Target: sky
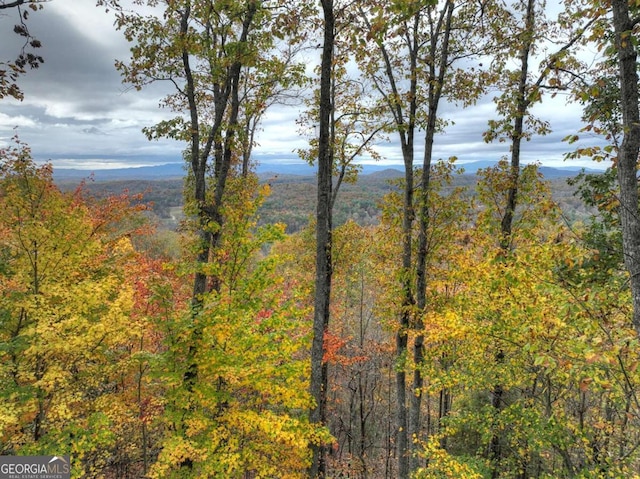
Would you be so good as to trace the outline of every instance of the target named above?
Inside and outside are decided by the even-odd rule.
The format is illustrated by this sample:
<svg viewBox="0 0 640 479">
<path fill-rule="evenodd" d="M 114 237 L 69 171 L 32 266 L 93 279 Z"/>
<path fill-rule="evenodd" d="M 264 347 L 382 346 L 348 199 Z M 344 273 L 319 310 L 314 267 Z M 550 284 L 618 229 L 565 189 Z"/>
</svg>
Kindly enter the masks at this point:
<svg viewBox="0 0 640 479">
<path fill-rule="evenodd" d="M 170 140 L 148 141 L 141 129 L 173 116 L 158 105 L 170 86 L 166 84 L 157 84 L 138 91 L 123 84 L 114 64 L 116 59 L 125 60 L 129 57 L 129 45 L 113 25 L 113 17 L 95 5 L 95 0 L 53 0 L 44 5 L 44 9 L 31 15 L 28 23 L 30 32 L 44 44 L 39 52 L 46 62 L 37 70 L 31 70 L 18 81 L 26 97 L 21 102 L 5 98 L 0 101 L 0 147 L 7 147 L 15 134 L 31 146 L 33 158 L 39 162 L 51 161 L 55 169 L 72 168 L 92 170 L 165 164 L 181 162 L 184 144 Z M 436 159 L 457 156 L 460 163 L 482 160 L 497 160 L 509 154 L 508 144 L 498 143 L 485 144 L 481 138 L 488 120 L 497 116 L 490 95 L 473 107 L 462 110 L 446 104 L 442 111 L 445 117 L 455 123 L 437 136 L 434 151 Z M 553 100 L 547 100 L 534 111 L 539 117 L 550 122 L 553 133 L 537 138 L 523 145 L 523 161 L 559 167 L 582 166 L 601 169 L 606 166 L 586 161 L 563 160 L 565 154 L 576 146 L 562 142 L 562 138 L 575 133 L 582 126 L 580 106 L 567 104 L 566 99 L 559 95 Z M 300 136 L 295 122 L 300 112 L 294 107 L 276 107 L 268 112 L 257 138 L 254 159 L 264 164 L 271 162 L 297 162 L 295 150 L 306 146 L 306 139 Z M 15 12 L 4 11 L 0 18 L 0 60 L 13 59 L 19 49 L 20 38 L 11 32 L 16 21 Z M 399 145 L 392 139 L 391 143 L 377 146 L 384 157 L 382 164 L 401 167 Z M 584 144 L 593 144 L 594 138 L 586 138 Z"/>
</svg>

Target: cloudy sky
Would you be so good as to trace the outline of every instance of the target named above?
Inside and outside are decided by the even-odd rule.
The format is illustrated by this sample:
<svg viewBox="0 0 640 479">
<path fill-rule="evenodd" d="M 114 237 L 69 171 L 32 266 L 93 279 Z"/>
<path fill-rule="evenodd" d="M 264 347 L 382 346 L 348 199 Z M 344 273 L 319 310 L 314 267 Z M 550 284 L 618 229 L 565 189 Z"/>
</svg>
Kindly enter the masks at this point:
<svg viewBox="0 0 640 479">
<path fill-rule="evenodd" d="M 96 169 L 181 162 L 181 155 L 184 145 L 169 140 L 149 142 L 141 132 L 143 128 L 171 115 L 159 107 L 159 101 L 170 86 L 160 84 L 137 92 L 122 84 L 114 65 L 115 59 L 128 59 L 128 44 L 113 27 L 113 18 L 95 5 L 94 0 L 54 0 L 29 18 L 29 29 L 43 44 L 40 53 L 46 61 L 38 70 L 30 71 L 19 80 L 26 98 L 21 103 L 7 98 L 0 100 L 0 146 L 7 146 L 15 132 L 31 146 L 34 158 L 38 161 L 51 160 L 55 168 L 69 168 Z M 446 115 L 456 123 L 436 139 L 435 157 L 444 159 L 455 154 L 461 162 L 479 160 L 497 160 L 508 153 L 508 144 L 484 144 L 481 133 L 495 113 L 491 98 L 486 99 L 475 107 L 461 111 L 451 107 L 446 108 Z M 537 114 L 551 123 L 553 134 L 525 143 L 523 154 L 525 162 L 538 161 L 551 166 L 573 166 L 579 163 L 562 161 L 563 155 L 573 147 L 561 141 L 566 135 L 575 133 L 580 127 L 580 108 L 566 104 L 565 99 L 559 96 L 553 101 L 547 101 L 536 110 Z M 295 157 L 294 151 L 307 143 L 297 135 L 296 119 L 299 114 L 294 107 L 273 110 L 265 120 L 255 152 L 256 159 L 264 163 L 274 161 L 291 162 Z M 0 17 L 0 28 L 3 40 L 0 44 L 0 59 L 7 60 L 15 57 L 20 45 L 19 38 L 11 33 L 16 20 L 14 11 Z M 379 146 L 388 164 L 400 164 L 398 146 L 391 144 Z M 604 167 L 597 165 L 579 162 L 580 166 Z"/>
</svg>

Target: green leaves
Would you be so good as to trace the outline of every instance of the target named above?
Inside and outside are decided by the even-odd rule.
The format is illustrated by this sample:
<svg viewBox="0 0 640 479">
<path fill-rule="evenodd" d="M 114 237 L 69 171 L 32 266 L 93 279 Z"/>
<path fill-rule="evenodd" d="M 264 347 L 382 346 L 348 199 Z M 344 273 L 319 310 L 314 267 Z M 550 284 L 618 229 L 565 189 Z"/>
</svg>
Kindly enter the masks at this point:
<svg viewBox="0 0 640 479">
<path fill-rule="evenodd" d="M 199 381 L 191 393 L 182 385 L 170 395 L 172 402 L 165 420 L 173 427 L 183 425 L 184 430 L 168 435 L 158 462 L 154 467 L 152 477 L 172 477 L 179 472 L 179 464 L 187 458 L 194 462 L 192 474 L 222 474 L 226 477 L 242 477 L 248 469 L 266 476 L 276 474 L 280 477 L 301 477 L 309 459 L 307 445 L 317 431 L 308 424 L 306 410 L 311 406 L 308 391 L 308 365 L 301 352 L 308 346 L 307 311 L 298 307 L 296 302 L 286 297 L 296 293 L 282 288 L 285 280 L 274 271 L 279 262 L 274 258 L 256 262 L 248 271 L 245 266 L 241 271 L 228 270 L 222 277 L 231 274 L 237 277 L 218 294 L 212 293 L 203 299 L 202 310 L 195 319 L 201 326 L 202 334 L 196 357 Z M 254 249 L 248 262 L 254 263 Z"/>
<path fill-rule="evenodd" d="M 128 347 L 142 338 L 143 330 L 130 321 L 134 302 L 132 285 L 125 280 L 124 269 L 133 252 L 129 239 L 114 233 L 110 223 L 133 212 L 120 202 L 118 212 L 110 212 L 108 222 L 98 208 L 89 207 L 78 195 L 63 194 L 53 184 L 50 166 L 38 167 L 30 160 L 28 149 L 18 143 L 17 148 L 1 151 L 0 200 L 0 248 L 4 265 L 0 281 L 0 376 L 3 386 L 0 390 L 0 444 L 4 453 L 27 454 L 70 454 L 74 459 L 74 477 L 86 476 L 104 468 L 110 451 L 118 439 L 113 432 L 130 411 L 115 384 L 128 370 Z"/>
<path fill-rule="evenodd" d="M 284 224 L 257 226 L 256 210 L 268 193 L 268 187 L 258 185 L 256 177 L 230 177 L 222 210 L 226 219 L 214 260 L 202 267 L 220 286 L 202 295 L 198 304 L 189 311 L 170 313 L 170 320 L 159 323 L 164 333 L 164 351 L 160 353 L 155 376 L 166 392 L 166 407 L 160 419 L 166 432 L 160 440 L 162 450 L 150 473 L 151 477 L 244 477 L 249 470 L 266 477 L 272 476 L 293 478 L 302 477 L 310 459 L 308 445 L 313 439 L 328 440 L 325 431 L 309 424 L 307 412 L 312 403 L 308 390 L 309 372 L 305 352 L 309 345 L 309 309 L 302 301 L 308 290 L 300 291 L 282 272 L 284 254 L 270 253 L 271 246 L 284 238 Z M 197 370 L 197 381 L 187 382 L 184 377 Z M 193 264 L 185 264 L 185 270 L 193 270 Z"/>
</svg>

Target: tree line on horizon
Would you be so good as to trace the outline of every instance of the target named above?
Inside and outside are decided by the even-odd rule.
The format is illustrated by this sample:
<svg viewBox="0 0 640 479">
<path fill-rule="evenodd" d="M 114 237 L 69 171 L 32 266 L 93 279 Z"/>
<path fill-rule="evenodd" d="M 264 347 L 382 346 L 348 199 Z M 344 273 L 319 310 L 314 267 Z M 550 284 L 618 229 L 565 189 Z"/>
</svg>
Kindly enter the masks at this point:
<svg viewBox="0 0 640 479">
<path fill-rule="evenodd" d="M 83 185 L 65 193 L 55 185 L 50 165 L 36 166 L 28 146 L 18 139 L 0 152 L 0 454 L 69 454 L 73 477 L 234 478 L 576 478 L 637 477 L 640 466 L 639 342 L 640 322 L 640 228 L 636 171 L 639 145 L 637 38 L 640 8 L 635 0 L 588 0 L 564 3 L 556 16 L 542 0 L 484 1 L 387 0 L 302 2 L 201 0 L 123 2 L 100 0 L 98 5 L 116 12 L 116 25 L 131 43 L 131 58 L 117 61 L 125 82 L 138 89 L 162 80 L 176 87 L 161 103 L 177 116 L 143 130 L 150 140 L 166 136 L 185 141 L 184 221 L 170 257 L 144 216 L 145 204 L 126 194 L 97 199 Z M 318 167 L 314 222 L 297 233 L 287 235 L 284 223 L 260 223 L 258 212 L 271 190 L 255 176 L 252 154 L 264 113 L 273 105 L 301 100 L 307 105 L 298 125 L 310 144 L 299 156 Z M 574 182 L 581 200 L 596 213 L 588 221 L 566 222 L 537 166 L 519 163 L 528 138 L 548 133 L 552 126 L 534 116 L 536 106 L 547 97 L 563 93 L 584 106 L 584 129 L 565 138 L 570 144 L 595 133 L 607 146 L 578 147 L 572 155 L 597 159 L 610 165 L 605 174 L 581 174 Z M 483 140 L 509 143 L 510 155 L 478 173 L 475 185 L 456 185 L 455 151 L 444 162 L 432 157 L 433 144 L 448 125 L 440 110 L 444 101 L 466 107 L 494 91 L 497 115 L 489 120 Z M 345 184 L 357 179 L 357 158 L 379 156 L 375 146 L 389 136 L 398 140 L 404 174 L 384 197 L 378 224 L 335 223 Z M 25 66 L 18 63 L 0 92 L 14 97 Z M 305 57 L 321 54 L 316 73 L 307 73 Z M 38 7 L 40 2 L 0 2 L 0 8 Z"/>
</svg>

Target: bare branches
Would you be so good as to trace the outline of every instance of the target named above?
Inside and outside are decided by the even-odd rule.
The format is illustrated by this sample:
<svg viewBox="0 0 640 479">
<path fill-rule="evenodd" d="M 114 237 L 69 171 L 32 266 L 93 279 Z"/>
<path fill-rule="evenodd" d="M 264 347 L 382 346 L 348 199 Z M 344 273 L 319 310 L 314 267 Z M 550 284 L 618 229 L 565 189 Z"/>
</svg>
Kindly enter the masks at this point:
<svg viewBox="0 0 640 479">
<path fill-rule="evenodd" d="M 28 5 L 32 10 L 36 10 L 42 8 L 42 4 L 47 2 L 51 0 L 15 0 L 8 3 L 5 1 L 0 1 L 0 10 L 3 10 L 13 8 L 18 8 L 24 5 Z"/>
<path fill-rule="evenodd" d="M 26 3 L 27 0 L 17 0 L 10 3 L 6 3 L 4 2 L 0 3 L 0 10 L 18 7 Z"/>
<path fill-rule="evenodd" d="M 0 2 L 0 10 L 6 10 L 12 8 L 16 8 L 18 12 L 19 23 L 14 26 L 13 32 L 25 39 L 16 59 L 12 61 L 6 62 L 0 61 L 0 99 L 8 96 L 19 100 L 23 100 L 23 94 L 17 83 L 18 77 L 26 72 L 26 67 L 33 69 L 38 68 L 44 61 L 43 57 L 27 50 L 30 49 L 37 49 L 41 47 L 41 42 L 30 34 L 26 21 L 29 16 L 29 11 L 21 9 L 22 5 L 28 5 L 31 10 L 35 11 L 43 7 L 37 4 L 45 2 L 45 0 L 16 0 L 10 3 Z"/>
</svg>

